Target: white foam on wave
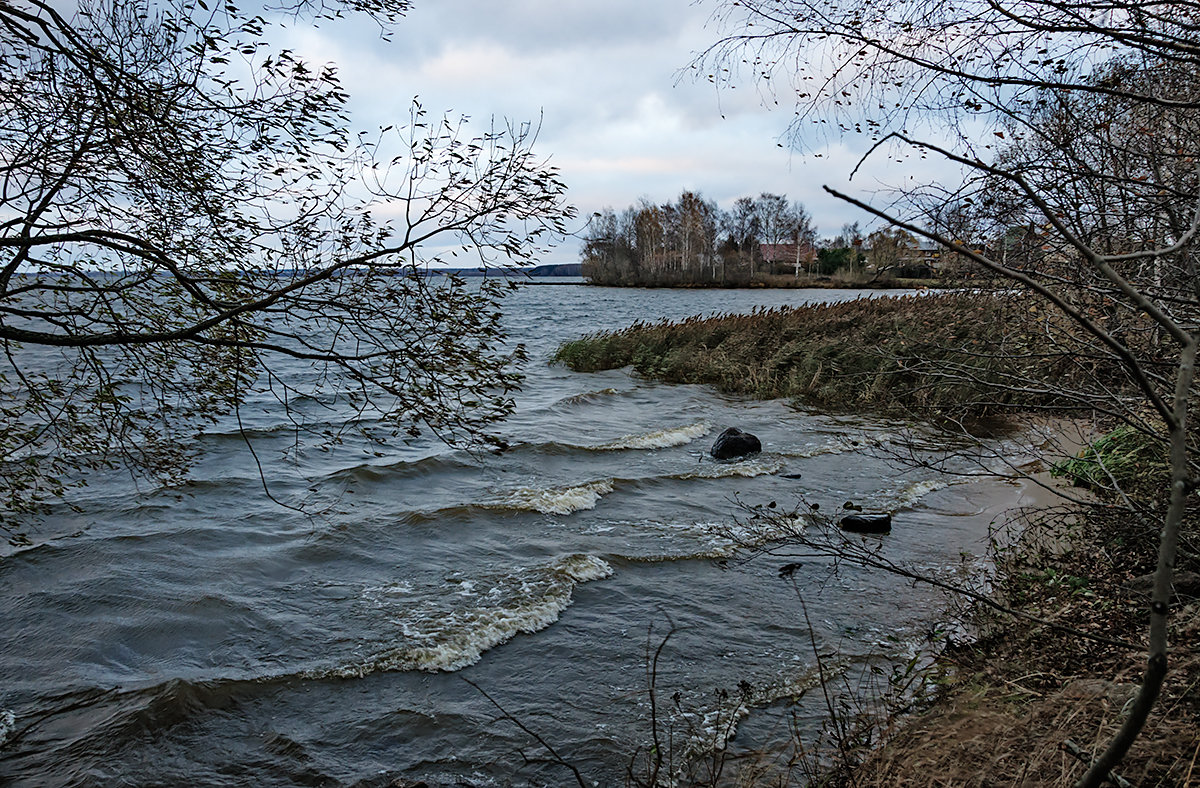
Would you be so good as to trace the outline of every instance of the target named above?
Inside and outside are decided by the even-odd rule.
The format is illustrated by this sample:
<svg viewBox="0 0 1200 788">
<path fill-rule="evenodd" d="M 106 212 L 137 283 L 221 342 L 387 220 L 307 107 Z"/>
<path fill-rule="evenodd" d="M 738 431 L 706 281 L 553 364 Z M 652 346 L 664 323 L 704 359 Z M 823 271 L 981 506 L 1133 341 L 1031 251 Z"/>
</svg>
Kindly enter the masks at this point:
<svg viewBox="0 0 1200 788">
<path fill-rule="evenodd" d="M 16 721 L 16 716 L 14 712 L 6 709 L 0 709 L 0 748 L 4 747 L 12 735 L 15 731 Z"/>
<path fill-rule="evenodd" d="M 916 507 L 923 498 L 935 492 L 960 483 L 946 478 L 933 478 L 920 480 L 894 486 L 889 486 L 855 498 L 854 502 L 867 511 L 878 511 L 895 512 Z"/>
<path fill-rule="evenodd" d="M 730 524 L 714 533 L 736 546 L 746 548 L 758 547 L 776 541 L 802 536 L 811 520 L 811 515 L 806 512 L 795 511 L 790 513 L 782 512 L 770 517 L 756 518 L 746 518 Z"/>
<path fill-rule="evenodd" d="M 784 459 L 778 456 L 760 455 L 754 458 L 732 463 L 716 463 L 706 464 L 697 470 L 672 477 L 679 480 L 728 478 L 735 477 L 745 477 L 750 478 L 778 473 L 785 465 Z"/>
<path fill-rule="evenodd" d="M 770 682 L 759 685 L 745 686 L 737 692 L 719 694 L 722 699 L 718 706 L 707 711 L 685 711 L 677 713 L 687 720 L 681 727 L 689 732 L 679 763 L 689 765 L 708 754 L 725 750 L 736 734 L 739 723 L 756 708 L 762 708 L 785 698 L 798 699 L 811 690 L 821 685 L 822 670 L 827 681 L 845 672 L 851 663 L 844 658 L 825 662 L 820 668 L 814 666 L 789 675 L 783 675 Z M 677 785 L 680 777 L 686 777 L 682 771 L 670 780 L 670 785 Z"/>
<path fill-rule="evenodd" d="M 927 495 L 933 492 L 949 487 L 951 482 L 944 479 L 930 479 L 913 482 L 899 491 L 897 502 L 900 508 L 910 508 Z"/>
<path fill-rule="evenodd" d="M 710 432 L 712 428 L 708 422 L 698 422 L 693 424 L 643 433 L 627 435 L 610 442 L 595 447 L 596 450 L 608 451 L 612 450 L 669 448 L 688 444 Z"/>
<path fill-rule="evenodd" d="M 406 596 L 412 594 L 414 590 L 413 583 L 405 581 L 402 581 L 381 586 L 374 586 L 366 588 L 363 593 L 364 597 L 382 600 L 392 597 Z"/>
<path fill-rule="evenodd" d="M 602 480 L 578 486 L 563 488 L 542 488 L 524 487 L 514 490 L 503 500 L 488 507 L 524 511 L 534 511 L 545 514 L 567 515 L 577 511 L 593 509 L 601 497 L 612 492 L 614 488 L 611 480 Z"/>
<path fill-rule="evenodd" d="M 835 440 L 823 444 L 802 449 L 793 452 L 789 452 L 788 456 L 792 458 L 805 459 L 834 454 L 840 454 L 860 449 L 862 446 L 857 446 L 844 439 Z"/>
<path fill-rule="evenodd" d="M 608 388 L 575 394 L 563 398 L 557 401 L 556 405 L 569 405 L 587 402 L 600 397 L 604 397 L 616 395 L 620 393 L 616 388 Z"/>
<path fill-rule="evenodd" d="M 603 533 L 619 528 L 628 529 L 637 535 L 628 541 L 641 549 L 627 551 L 622 557 L 627 560 L 642 563 L 663 563 L 671 561 L 728 558 L 735 552 L 736 545 L 723 534 L 730 524 L 717 522 L 644 520 L 611 522 L 607 525 L 590 527 L 587 533 Z"/>
<path fill-rule="evenodd" d="M 485 651 L 506 642 L 518 634 L 537 632 L 555 623 L 572 601 L 573 591 L 578 584 L 610 577 L 614 571 L 605 561 L 590 555 L 574 554 L 540 567 L 526 567 L 496 576 L 475 578 L 468 593 L 457 595 L 468 599 L 447 608 L 436 600 L 424 607 L 402 606 L 397 611 L 399 629 L 408 642 L 364 661 L 317 673 L 314 677 L 356 678 L 377 671 L 455 671 L 476 663 Z"/>
</svg>

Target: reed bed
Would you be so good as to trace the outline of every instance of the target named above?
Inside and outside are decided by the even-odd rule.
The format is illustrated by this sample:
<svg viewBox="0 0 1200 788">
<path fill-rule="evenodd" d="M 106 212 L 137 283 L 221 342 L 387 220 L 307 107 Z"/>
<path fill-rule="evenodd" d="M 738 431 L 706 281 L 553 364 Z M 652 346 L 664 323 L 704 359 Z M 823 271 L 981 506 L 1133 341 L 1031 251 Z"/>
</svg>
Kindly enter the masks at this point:
<svg viewBox="0 0 1200 788">
<path fill-rule="evenodd" d="M 1012 409 L 1076 410 L 1090 406 L 1092 382 L 1103 378 L 1109 390 L 1125 376 L 1121 369 L 1078 344 L 1062 318 L 1012 294 L 961 292 L 876 298 L 669 322 L 639 323 L 622 330 L 591 335 L 560 346 L 554 359 L 583 372 L 632 366 L 638 374 L 667 382 L 712 384 L 723 391 L 761 398 L 792 398 L 801 403 L 829 410 L 893 412 L 978 419 Z"/>
</svg>

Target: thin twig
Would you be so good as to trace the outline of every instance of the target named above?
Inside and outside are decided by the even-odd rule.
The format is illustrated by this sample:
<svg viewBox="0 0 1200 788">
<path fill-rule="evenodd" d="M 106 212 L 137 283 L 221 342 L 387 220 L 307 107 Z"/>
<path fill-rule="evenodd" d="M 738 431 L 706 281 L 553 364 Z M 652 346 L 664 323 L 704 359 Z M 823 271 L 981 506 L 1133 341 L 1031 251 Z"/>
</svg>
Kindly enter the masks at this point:
<svg viewBox="0 0 1200 788">
<path fill-rule="evenodd" d="M 1094 760 L 1091 755 L 1081 748 L 1071 740 L 1067 739 L 1060 745 L 1062 749 L 1075 757 L 1090 768 L 1094 764 Z M 1133 784 L 1115 772 L 1109 771 L 1106 779 L 1121 788 L 1134 788 Z"/>
<path fill-rule="evenodd" d="M 497 709 L 502 713 L 501 719 L 512 723 L 542 746 L 551 756 L 550 762 L 566 767 L 572 772 L 580 788 L 588 788 L 587 784 L 578 768 L 562 756 L 541 736 L 511 714 L 489 694 L 473 681 L 464 677 L 463 680 L 477 691 Z M 527 762 L 531 759 L 526 758 Z"/>
</svg>

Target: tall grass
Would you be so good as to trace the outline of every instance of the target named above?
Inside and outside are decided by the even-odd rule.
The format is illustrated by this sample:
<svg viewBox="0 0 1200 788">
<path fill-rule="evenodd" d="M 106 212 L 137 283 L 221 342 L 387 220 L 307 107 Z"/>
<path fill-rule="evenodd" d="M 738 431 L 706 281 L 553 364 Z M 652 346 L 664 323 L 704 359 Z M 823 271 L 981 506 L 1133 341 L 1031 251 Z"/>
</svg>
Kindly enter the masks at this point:
<svg viewBox="0 0 1200 788">
<path fill-rule="evenodd" d="M 1088 407 L 1087 392 L 1098 375 L 1110 386 L 1119 385 L 1124 373 L 1105 360 L 1084 352 L 1061 319 L 1018 296 L 983 293 L 944 293 L 867 299 L 670 322 L 640 323 L 622 330 L 591 335 L 561 346 L 554 357 L 574 370 L 588 372 L 631 365 L 639 374 L 667 382 L 712 384 L 723 391 L 763 398 L 789 397 L 825 409 L 867 410 L 969 418 L 989 416 L 1006 409 L 1049 408 L 1065 410 Z"/>
<path fill-rule="evenodd" d="M 1120 488 L 1126 490 L 1148 487 L 1156 483 L 1169 483 L 1169 470 L 1166 446 L 1146 433 L 1126 424 L 1122 424 L 1083 448 L 1077 456 L 1055 464 L 1051 469 L 1052 476 L 1069 479 L 1076 485 L 1098 489 Z"/>
</svg>

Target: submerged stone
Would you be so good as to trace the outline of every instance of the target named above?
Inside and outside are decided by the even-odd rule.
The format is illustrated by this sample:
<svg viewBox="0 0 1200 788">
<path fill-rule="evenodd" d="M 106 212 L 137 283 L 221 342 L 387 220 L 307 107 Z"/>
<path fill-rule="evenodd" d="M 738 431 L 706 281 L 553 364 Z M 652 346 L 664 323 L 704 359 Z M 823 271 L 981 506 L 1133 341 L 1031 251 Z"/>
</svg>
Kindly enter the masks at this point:
<svg viewBox="0 0 1200 788">
<path fill-rule="evenodd" d="M 839 525 L 843 530 L 854 533 L 875 534 L 890 534 L 892 518 L 890 514 L 850 514 L 845 516 L 839 521 Z"/>
</svg>

